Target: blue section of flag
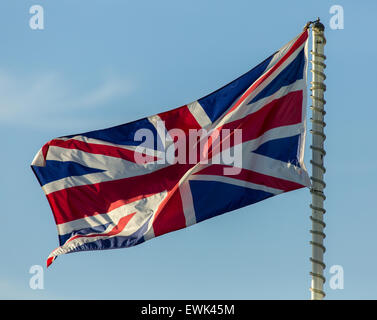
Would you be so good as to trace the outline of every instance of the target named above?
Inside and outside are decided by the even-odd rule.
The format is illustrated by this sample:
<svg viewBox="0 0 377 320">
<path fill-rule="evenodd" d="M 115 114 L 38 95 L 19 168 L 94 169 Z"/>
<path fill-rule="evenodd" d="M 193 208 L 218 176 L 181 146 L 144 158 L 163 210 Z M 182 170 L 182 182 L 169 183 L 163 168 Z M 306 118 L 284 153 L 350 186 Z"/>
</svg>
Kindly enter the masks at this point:
<svg viewBox="0 0 377 320">
<path fill-rule="evenodd" d="M 80 164 L 76 162 L 70 161 L 61 161 L 47 160 L 45 167 L 33 166 L 32 167 L 36 174 L 41 185 L 42 186 L 50 182 L 71 176 L 80 176 L 85 174 L 101 172 L 105 170 L 95 168 L 87 167 Z"/>
<path fill-rule="evenodd" d="M 299 153 L 300 141 L 300 135 L 293 136 L 271 140 L 266 142 L 253 151 L 255 153 L 285 162 L 294 164 L 296 166 L 300 166 L 297 158 Z"/>
<path fill-rule="evenodd" d="M 273 94 L 283 87 L 291 84 L 298 80 L 303 78 L 304 69 L 305 63 L 305 53 L 303 48 L 295 59 L 268 85 L 253 99 L 248 103 L 250 104 L 255 102 L 261 99 L 269 96 Z"/>
<path fill-rule="evenodd" d="M 196 221 L 199 222 L 210 218 L 260 201 L 273 196 L 273 194 L 264 191 L 241 187 L 240 186 L 214 181 L 202 181 L 194 180 L 189 182 L 191 189 L 196 217 Z"/>
<path fill-rule="evenodd" d="M 148 225 L 150 219 L 148 219 L 142 226 L 133 233 L 128 236 L 120 236 L 110 237 L 105 239 L 101 239 L 91 242 L 89 242 L 75 248 L 73 252 L 79 251 L 98 250 L 110 249 L 130 247 L 143 243 L 145 240 L 143 235 L 147 231 Z"/>
<path fill-rule="evenodd" d="M 87 235 L 91 233 L 100 233 L 105 232 L 105 231 L 110 224 L 111 223 L 107 223 L 107 224 L 100 225 L 89 228 L 84 228 L 77 231 L 71 232 L 73 233 L 68 233 L 63 235 L 59 235 L 59 241 L 60 245 L 63 245 L 67 240 L 73 236 L 78 235 Z"/>
<path fill-rule="evenodd" d="M 108 142 L 111 143 L 121 145 L 128 145 L 135 146 L 139 145 L 145 141 L 145 139 L 142 141 L 135 141 L 135 134 L 138 130 L 142 129 L 146 129 L 152 131 L 155 138 L 154 145 L 149 147 L 154 148 L 159 148 L 162 144 L 157 142 L 159 138 L 157 131 L 154 125 L 150 122 L 148 118 L 144 118 L 139 120 L 105 129 L 97 130 L 89 132 L 78 134 L 79 135 Z M 66 136 L 67 138 L 71 138 L 78 135 L 72 135 L 70 136 Z"/>
<path fill-rule="evenodd" d="M 271 56 L 255 67 L 240 77 L 214 92 L 198 100 L 198 101 L 205 111 L 213 123 L 215 121 L 230 107 L 237 97 L 244 93 L 263 73 L 274 56 L 272 54 Z"/>
</svg>

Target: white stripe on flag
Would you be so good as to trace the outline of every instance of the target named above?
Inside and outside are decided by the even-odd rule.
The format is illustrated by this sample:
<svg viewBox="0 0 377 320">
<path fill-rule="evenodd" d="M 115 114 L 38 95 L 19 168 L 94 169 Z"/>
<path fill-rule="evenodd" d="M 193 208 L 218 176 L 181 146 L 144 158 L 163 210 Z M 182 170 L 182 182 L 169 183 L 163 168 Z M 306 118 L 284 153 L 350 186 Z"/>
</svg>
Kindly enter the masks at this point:
<svg viewBox="0 0 377 320">
<path fill-rule="evenodd" d="M 147 174 L 161 168 L 168 166 L 170 163 L 160 164 L 154 162 L 143 164 L 138 164 L 119 158 L 96 154 L 87 153 L 87 152 L 75 149 L 68 149 L 54 146 L 50 146 L 47 155 L 47 160 L 64 161 L 72 161 L 88 167 L 101 169 L 106 171 L 87 174 L 79 176 L 70 176 L 48 183 L 42 187 L 45 193 L 47 194 L 67 188 L 76 186 L 93 184 L 112 180 L 132 177 Z"/>
<path fill-rule="evenodd" d="M 202 128 L 205 128 L 212 124 L 212 122 L 203 108 L 198 101 L 195 101 L 187 105 L 188 108 L 191 113 Z"/>
<path fill-rule="evenodd" d="M 196 217 L 194 208 L 193 204 L 193 200 L 191 190 L 189 184 L 190 183 L 186 180 L 181 184 L 179 188 L 181 197 L 184 214 L 186 223 L 186 227 L 187 227 L 196 223 Z"/>
<path fill-rule="evenodd" d="M 204 175 L 194 175 L 189 178 L 189 180 L 210 181 L 214 181 L 223 182 L 223 183 L 236 185 L 242 187 L 250 188 L 251 189 L 264 191 L 273 194 L 278 194 L 283 193 L 283 190 L 278 189 L 274 188 L 268 187 L 264 185 L 257 184 L 246 181 L 233 178 L 226 176 L 208 175 L 202 174 Z"/>
</svg>

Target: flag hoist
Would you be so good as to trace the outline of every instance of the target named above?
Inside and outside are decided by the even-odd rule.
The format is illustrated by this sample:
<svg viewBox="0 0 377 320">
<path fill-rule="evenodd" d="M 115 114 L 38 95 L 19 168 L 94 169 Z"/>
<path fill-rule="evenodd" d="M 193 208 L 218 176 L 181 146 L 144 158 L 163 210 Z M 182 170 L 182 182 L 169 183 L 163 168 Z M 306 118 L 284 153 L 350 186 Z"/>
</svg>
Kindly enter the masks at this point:
<svg viewBox="0 0 377 320">
<path fill-rule="evenodd" d="M 310 274 L 312 278 L 311 283 L 311 300 L 320 300 L 325 297 L 324 286 L 325 280 L 324 273 L 325 265 L 323 257 L 325 252 L 325 248 L 323 242 L 325 235 L 324 231 L 325 225 L 323 217 L 326 211 L 323 204 L 325 199 L 324 190 L 325 186 L 324 177 L 326 170 L 324 166 L 324 157 L 326 153 L 324 149 L 324 142 L 326 138 L 324 131 L 325 124 L 324 119 L 325 113 L 324 106 L 326 102 L 324 99 L 324 93 L 326 89 L 324 82 L 326 78 L 324 71 L 326 66 L 324 62 L 326 58 L 324 54 L 324 48 L 326 41 L 324 34 L 324 27 L 319 18 L 316 21 L 307 23 L 306 28 L 311 26 L 312 30 L 312 49 L 311 53 L 312 57 L 311 63 L 312 67 L 311 71 L 312 75 L 311 87 L 312 113 L 311 122 L 313 127 L 310 131 L 312 135 L 312 144 L 310 147 L 312 150 L 312 159 L 310 162 L 312 166 L 312 174 L 311 178 L 312 184 L 310 191 L 312 195 L 312 202 L 310 206 L 312 210 L 312 214 L 310 218 L 312 222 L 312 230 L 310 230 L 312 238 L 310 242 L 312 249 L 312 256 L 310 260 L 312 264 L 312 270 Z"/>
</svg>

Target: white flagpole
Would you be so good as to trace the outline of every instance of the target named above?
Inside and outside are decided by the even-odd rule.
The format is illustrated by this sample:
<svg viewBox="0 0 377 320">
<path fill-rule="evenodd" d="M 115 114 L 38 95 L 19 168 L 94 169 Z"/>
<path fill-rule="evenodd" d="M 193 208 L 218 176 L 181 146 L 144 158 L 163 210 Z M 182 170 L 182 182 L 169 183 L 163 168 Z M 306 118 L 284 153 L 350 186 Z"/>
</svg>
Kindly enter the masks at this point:
<svg viewBox="0 0 377 320">
<path fill-rule="evenodd" d="M 326 138 L 324 131 L 325 124 L 324 119 L 325 112 L 324 107 L 325 103 L 324 94 L 326 87 L 323 83 L 326 77 L 324 71 L 326 66 L 324 62 L 326 58 L 324 54 L 324 48 L 326 41 L 324 34 L 324 25 L 320 22 L 318 17 L 317 21 L 308 24 L 307 27 L 312 23 L 312 61 L 311 59 L 312 67 L 311 95 L 312 103 L 312 116 L 311 120 L 312 124 L 312 130 L 310 130 L 312 137 L 312 144 L 310 147 L 312 150 L 312 160 L 310 161 L 312 165 L 312 187 L 310 191 L 312 195 L 312 202 L 310 206 L 312 210 L 311 220 L 312 222 L 312 228 L 311 232 L 312 238 L 310 242 L 312 249 L 312 256 L 310 260 L 312 264 L 311 278 L 311 300 L 320 300 L 325 297 L 324 286 L 325 281 L 324 272 L 325 266 L 323 257 L 325 252 L 325 248 L 323 242 L 325 235 L 324 231 L 325 225 L 323 217 L 326 211 L 323 205 L 326 198 L 323 191 L 325 187 L 324 178 L 325 171 L 324 162 L 324 157 L 326 153 L 324 149 L 324 142 Z"/>
</svg>

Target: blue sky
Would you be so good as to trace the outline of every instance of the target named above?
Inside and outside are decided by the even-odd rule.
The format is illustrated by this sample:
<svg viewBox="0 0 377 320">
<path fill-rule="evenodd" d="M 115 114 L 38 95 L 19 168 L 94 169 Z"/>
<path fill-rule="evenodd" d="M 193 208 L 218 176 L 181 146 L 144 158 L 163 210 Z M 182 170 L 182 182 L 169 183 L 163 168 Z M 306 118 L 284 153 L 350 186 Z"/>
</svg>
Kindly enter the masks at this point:
<svg viewBox="0 0 377 320">
<path fill-rule="evenodd" d="M 377 5 L 376 1 L 244 1 L 173 1 L 69 0 L 59 1 L 35 0 L 1 1 L 0 38 L 0 131 L 2 141 L 0 162 L 2 170 L 0 188 L 2 230 L 1 234 L 0 299 L 10 299 L 308 299 L 310 295 L 310 194 L 307 188 L 278 196 L 127 249 L 78 253 L 62 256 L 44 273 L 44 290 L 32 290 L 29 286 L 31 265 L 45 265 L 46 256 L 58 245 L 56 229 L 48 203 L 30 168 L 34 155 L 43 144 L 54 137 L 117 125 L 168 110 L 200 98 L 249 70 L 298 34 L 306 22 L 320 16 L 326 28 L 327 84 L 326 196 L 326 277 L 330 278 L 329 270 L 332 265 L 341 265 L 344 269 L 344 290 L 331 290 L 328 280 L 325 287 L 329 299 L 377 299 L 377 232 L 376 190 L 374 182 L 377 177 L 375 131 L 377 116 L 375 99 L 377 43 L 373 35 Z M 44 7 L 45 30 L 32 30 L 29 26 L 29 8 L 36 3 Z M 344 30 L 330 30 L 330 8 L 334 3 L 344 7 Z M 309 134 L 305 162 L 310 171 Z"/>
</svg>

